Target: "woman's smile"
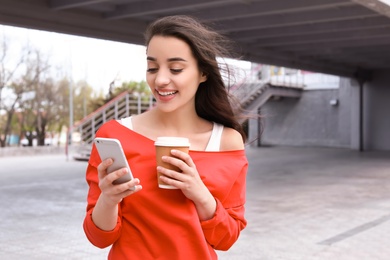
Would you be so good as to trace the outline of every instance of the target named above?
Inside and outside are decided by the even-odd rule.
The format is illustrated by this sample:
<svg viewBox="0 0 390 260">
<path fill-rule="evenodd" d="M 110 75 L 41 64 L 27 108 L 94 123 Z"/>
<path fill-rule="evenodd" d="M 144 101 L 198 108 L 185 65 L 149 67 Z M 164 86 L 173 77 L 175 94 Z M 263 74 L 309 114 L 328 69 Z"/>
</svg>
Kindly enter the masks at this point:
<svg viewBox="0 0 390 260">
<path fill-rule="evenodd" d="M 156 98 L 160 101 L 165 102 L 167 102 L 171 100 L 175 97 L 178 92 L 179 91 L 170 91 L 156 90 L 157 95 L 158 94 Z"/>
<path fill-rule="evenodd" d="M 156 90 L 157 93 L 161 96 L 166 96 L 173 95 L 179 92 L 177 91 L 162 91 Z"/>
</svg>

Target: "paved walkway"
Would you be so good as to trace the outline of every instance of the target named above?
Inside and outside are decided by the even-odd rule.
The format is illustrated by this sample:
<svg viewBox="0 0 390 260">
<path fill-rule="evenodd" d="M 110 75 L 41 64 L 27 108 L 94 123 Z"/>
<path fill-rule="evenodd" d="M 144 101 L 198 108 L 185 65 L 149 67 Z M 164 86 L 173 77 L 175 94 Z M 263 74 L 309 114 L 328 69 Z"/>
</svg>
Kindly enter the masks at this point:
<svg viewBox="0 0 390 260">
<path fill-rule="evenodd" d="M 227 252 L 218 252 L 220 259 L 305 260 L 389 260 L 390 251 L 390 152 L 359 152 L 341 149 L 277 147 L 279 148 L 248 148 L 247 152 L 250 165 L 248 175 L 247 212 L 248 226 L 242 233 L 237 243 Z M 106 259 L 107 251 L 95 248 L 86 240 L 82 228 L 82 222 L 85 212 L 87 186 L 84 180 L 85 162 L 67 161 L 64 155 L 43 155 L 24 157 L 0 157 L 0 259 Z"/>
</svg>

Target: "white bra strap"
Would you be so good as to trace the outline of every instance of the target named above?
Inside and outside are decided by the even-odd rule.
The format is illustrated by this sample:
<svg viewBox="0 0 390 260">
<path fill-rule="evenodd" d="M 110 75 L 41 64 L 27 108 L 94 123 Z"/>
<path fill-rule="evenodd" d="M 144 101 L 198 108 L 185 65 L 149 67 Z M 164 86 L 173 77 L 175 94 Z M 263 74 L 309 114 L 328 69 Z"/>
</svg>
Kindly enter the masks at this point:
<svg viewBox="0 0 390 260">
<path fill-rule="evenodd" d="M 209 141 L 205 150 L 206 151 L 218 151 L 220 150 L 220 146 L 222 134 L 224 126 L 216 123 L 214 122 L 213 124 L 213 128 Z"/>
<path fill-rule="evenodd" d="M 130 129 L 131 130 L 133 130 L 132 120 L 130 119 L 133 117 L 129 116 L 131 117 L 122 118 L 120 121 L 121 124 L 126 127 Z"/>
</svg>

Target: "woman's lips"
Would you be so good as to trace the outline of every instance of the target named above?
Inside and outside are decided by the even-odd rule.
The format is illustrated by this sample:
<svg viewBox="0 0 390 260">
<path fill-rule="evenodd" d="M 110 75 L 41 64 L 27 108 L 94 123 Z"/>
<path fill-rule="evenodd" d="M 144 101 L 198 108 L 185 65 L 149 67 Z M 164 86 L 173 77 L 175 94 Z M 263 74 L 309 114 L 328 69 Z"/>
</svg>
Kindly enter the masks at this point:
<svg viewBox="0 0 390 260">
<path fill-rule="evenodd" d="M 157 91 L 157 93 L 161 96 L 167 96 L 176 94 L 178 91 Z"/>
<path fill-rule="evenodd" d="M 175 95 L 179 92 L 177 91 L 160 91 L 156 90 L 156 91 L 158 95 L 159 100 L 162 101 L 169 101 L 175 97 Z"/>
</svg>

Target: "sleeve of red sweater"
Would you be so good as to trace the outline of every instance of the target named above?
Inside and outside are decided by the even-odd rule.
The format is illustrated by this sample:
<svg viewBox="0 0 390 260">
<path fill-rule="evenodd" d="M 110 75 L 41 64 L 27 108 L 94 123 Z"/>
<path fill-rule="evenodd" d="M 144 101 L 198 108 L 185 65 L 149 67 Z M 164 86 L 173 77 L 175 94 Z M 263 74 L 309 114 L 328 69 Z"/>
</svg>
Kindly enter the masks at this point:
<svg viewBox="0 0 390 260">
<path fill-rule="evenodd" d="M 100 248 L 104 248 L 109 246 L 113 244 L 119 237 L 121 232 L 121 211 L 119 214 L 116 227 L 111 231 L 106 231 L 102 230 L 95 225 L 92 219 L 92 212 L 95 205 L 100 195 L 100 189 L 98 186 L 98 177 L 97 168 L 89 163 L 87 168 L 86 179 L 89 186 L 87 213 L 85 217 L 83 225 L 84 231 L 89 241 L 94 245 Z M 97 157 L 95 148 L 93 147 L 91 155 L 91 158 Z"/>
<path fill-rule="evenodd" d="M 246 174 L 248 165 L 245 163 L 226 200 L 222 202 L 216 198 L 217 205 L 216 212 L 213 218 L 209 220 L 201 222 L 202 228 L 206 239 L 213 248 L 219 250 L 228 250 L 237 240 L 241 231 L 246 227 L 247 223 L 246 219 L 244 218 L 245 208 L 244 206 L 246 197 Z"/>
</svg>

